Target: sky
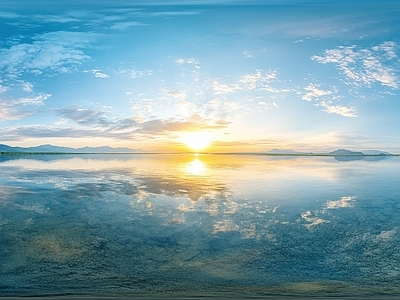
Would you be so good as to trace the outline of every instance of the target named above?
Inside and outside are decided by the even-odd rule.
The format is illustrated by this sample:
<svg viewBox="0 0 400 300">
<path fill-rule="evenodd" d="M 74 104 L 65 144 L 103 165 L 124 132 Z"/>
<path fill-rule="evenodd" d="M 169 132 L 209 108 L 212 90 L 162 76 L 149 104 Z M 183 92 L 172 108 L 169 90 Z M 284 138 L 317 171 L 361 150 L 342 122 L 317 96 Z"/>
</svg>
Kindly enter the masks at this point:
<svg viewBox="0 0 400 300">
<path fill-rule="evenodd" d="M 208 150 L 214 152 L 267 151 L 274 148 L 304 151 L 330 151 L 340 148 L 356 150 L 377 149 L 400 154 L 400 59 L 400 5 L 399 1 L 287 0 L 189 0 L 113 1 L 109 0 L 75 1 L 44 1 L 4 0 L 0 5 L 0 143 L 26 147 L 47 144 L 72 147 L 97 146 L 127 147 L 162 152 L 189 150 L 183 142 L 188 132 L 202 132 L 211 142 Z"/>
</svg>

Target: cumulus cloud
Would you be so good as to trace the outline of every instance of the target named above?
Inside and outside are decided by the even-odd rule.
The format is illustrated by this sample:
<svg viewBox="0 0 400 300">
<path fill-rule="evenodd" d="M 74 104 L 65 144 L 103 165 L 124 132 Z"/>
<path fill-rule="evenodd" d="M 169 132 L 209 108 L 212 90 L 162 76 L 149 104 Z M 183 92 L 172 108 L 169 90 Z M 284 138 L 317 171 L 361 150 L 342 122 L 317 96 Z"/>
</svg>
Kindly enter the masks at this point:
<svg viewBox="0 0 400 300">
<path fill-rule="evenodd" d="M 320 56 L 316 55 L 311 57 L 311 59 L 322 64 L 326 64 L 331 63 L 336 65 L 348 79 L 348 83 L 358 86 L 363 85 L 369 87 L 374 83 L 378 83 L 384 86 L 387 86 L 393 89 L 397 89 L 399 85 L 397 53 L 399 47 L 397 43 L 393 42 L 386 42 L 371 48 L 357 49 L 356 46 L 341 47 L 334 49 L 329 49 L 325 50 L 323 55 Z"/>
</svg>

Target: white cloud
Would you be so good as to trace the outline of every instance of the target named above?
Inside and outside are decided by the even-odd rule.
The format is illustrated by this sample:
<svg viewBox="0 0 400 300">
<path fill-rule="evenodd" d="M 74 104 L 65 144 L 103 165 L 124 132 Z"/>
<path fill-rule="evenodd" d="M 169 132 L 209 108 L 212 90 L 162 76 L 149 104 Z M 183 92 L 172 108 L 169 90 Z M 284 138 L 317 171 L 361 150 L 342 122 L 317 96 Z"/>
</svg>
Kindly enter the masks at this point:
<svg viewBox="0 0 400 300">
<path fill-rule="evenodd" d="M 152 13 L 149 15 L 154 16 L 164 16 L 168 17 L 177 16 L 187 16 L 200 14 L 200 12 L 198 11 L 171 11 L 167 12 L 162 12 Z"/>
<path fill-rule="evenodd" d="M 320 89 L 317 85 L 311 83 L 307 87 L 303 88 L 307 91 L 308 91 L 302 98 L 303 100 L 308 101 L 312 101 L 314 97 L 315 98 L 318 98 L 332 94 L 332 91 Z"/>
<path fill-rule="evenodd" d="M 356 112 L 357 114 L 357 112 L 354 107 L 350 107 L 338 105 L 333 105 L 328 102 L 322 101 L 314 105 L 323 107 L 325 112 L 329 113 L 338 114 L 347 117 L 357 117 Z"/>
<path fill-rule="evenodd" d="M 314 105 L 319 107 L 323 107 L 323 111 L 329 113 L 338 114 L 347 117 L 356 117 L 356 111 L 354 107 L 351 107 L 339 105 L 334 105 L 332 100 L 337 100 L 341 98 L 334 94 L 338 92 L 336 88 L 332 90 L 325 90 L 321 89 L 318 85 L 311 83 L 307 87 L 303 88 L 308 92 L 302 96 L 302 99 L 309 102 L 314 100 L 316 102 Z"/>
<path fill-rule="evenodd" d="M 138 78 L 146 76 L 149 76 L 153 74 L 153 71 L 151 70 L 139 70 L 131 68 L 127 68 L 123 69 L 120 69 L 117 71 L 116 72 L 118 75 L 126 77 L 126 76 L 132 79 Z"/>
<path fill-rule="evenodd" d="M 221 83 L 217 80 L 213 80 L 211 83 L 211 88 L 215 93 L 216 94 L 223 94 L 235 92 L 235 91 L 240 90 L 240 86 L 237 84 L 229 84 Z"/>
<path fill-rule="evenodd" d="M 17 120 L 22 118 L 33 114 L 33 112 L 23 111 L 21 111 L 13 107 L 6 104 L 0 102 L 0 121 Z"/>
<path fill-rule="evenodd" d="M 110 27 L 110 29 L 115 30 L 125 30 L 131 27 L 136 26 L 146 26 L 146 24 L 138 22 L 130 21 L 132 22 L 120 22 L 116 23 Z"/>
<path fill-rule="evenodd" d="M 175 99 L 179 99 L 182 100 L 186 99 L 187 96 L 186 91 L 182 90 L 176 90 L 164 89 L 162 92 L 164 96 L 171 97 Z"/>
<path fill-rule="evenodd" d="M 110 76 L 104 73 L 100 72 L 101 71 L 97 69 L 93 69 L 95 70 L 92 70 L 92 74 L 93 73 L 95 77 L 100 78 L 109 78 Z"/>
<path fill-rule="evenodd" d="M 311 57 L 311 59 L 323 64 L 333 63 L 340 69 L 347 78 L 349 83 L 357 86 L 361 84 L 370 87 L 372 83 L 378 83 L 382 85 L 397 89 L 399 85 L 398 71 L 398 64 L 396 51 L 398 50 L 398 45 L 394 42 L 386 42 L 369 49 L 358 49 L 354 46 L 344 47 L 342 46 L 336 49 L 329 49 L 324 51 L 324 55 L 320 56 L 316 55 Z"/>
<path fill-rule="evenodd" d="M 22 17 L 20 16 L 22 15 L 10 12 L 0 12 L 0 18 L 15 19 Z"/>
<path fill-rule="evenodd" d="M 8 87 L 1 85 L 0 86 L 0 94 L 2 93 L 6 93 L 4 92 L 8 91 Z"/>
<path fill-rule="evenodd" d="M 34 97 L 21 98 L 13 100 L 9 100 L 7 101 L 0 99 L 0 121 L 13 120 L 17 120 L 31 115 L 35 113 L 35 108 L 29 106 L 40 106 L 44 105 L 44 101 L 48 99 L 52 95 L 48 94 L 41 94 Z"/>
<path fill-rule="evenodd" d="M 25 106 L 28 105 L 38 105 L 36 106 L 44 105 L 44 101 L 48 99 L 51 95 L 52 94 L 40 94 L 40 95 L 33 97 L 21 98 L 17 100 L 12 101 L 13 105 L 15 105 L 20 104 Z"/>
<path fill-rule="evenodd" d="M 229 113 L 238 109 L 242 108 L 243 106 L 236 102 L 230 101 L 224 101 L 223 104 L 223 108 L 224 114 L 227 113 Z"/>
<path fill-rule="evenodd" d="M 261 91 L 261 90 L 273 92 L 278 92 L 283 91 L 270 86 L 271 81 L 277 78 L 277 72 L 272 70 L 264 73 L 260 70 L 256 70 L 256 73 L 241 75 L 237 83 L 222 83 L 217 79 L 211 80 L 208 84 L 213 91 L 217 94 L 223 94 L 230 93 L 238 91 L 247 91 L 256 90 Z"/>
<path fill-rule="evenodd" d="M 37 35 L 32 38 L 32 43 L 24 43 L 15 45 L 5 49 L 0 49 L 0 69 L 5 70 L 12 74 L 30 73 L 35 74 L 41 74 L 45 71 L 53 71 L 57 73 L 72 72 L 78 66 L 91 58 L 82 50 L 88 47 L 98 38 L 98 34 L 93 33 L 58 31 Z"/>
<path fill-rule="evenodd" d="M 252 56 L 251 52 L 247 51 L 243 51 L 243 55 L 249 58 L 253 57 Z"/>
<path fill-rule="evenodd" d="M 22 85 L 22 89 L 26 92 L 30 93 L 33 92 L 33 84 L 28 82 L 24 82 Z"/>
<path fill-rule="evenodd" d="M 275 79 L 277 75 L 277 71 L 270 71 L 263 74 L 261 70 L 257 70 L 255 73 L 251 74 L 247 74 L 240 77 L 239 82 L 242 86 L 242 89 L 251 90 L 258 88 L 264 88 L 268 87 L 271 80 Z"/>
<path fill-rule="evenodd" d="M 191 64 L 196 65 L 200 65 L 200 62 L 194 58 L 176 58 L 175 61 L 176 64 L 178 65 Z"/>
<path fill-rule="evenodd" d="M 387 41 L 389 42 L 385 42 L 377 46 L 372 47 L 372 50 L 377 52 L 381 52 L 381 51 L 385 52 L 386 56 L 390 59 L 394 59 L 398 57 L 396 53 L 396 49 L 398 48 L 397 43 L 392 41 Z"/>
</svg>

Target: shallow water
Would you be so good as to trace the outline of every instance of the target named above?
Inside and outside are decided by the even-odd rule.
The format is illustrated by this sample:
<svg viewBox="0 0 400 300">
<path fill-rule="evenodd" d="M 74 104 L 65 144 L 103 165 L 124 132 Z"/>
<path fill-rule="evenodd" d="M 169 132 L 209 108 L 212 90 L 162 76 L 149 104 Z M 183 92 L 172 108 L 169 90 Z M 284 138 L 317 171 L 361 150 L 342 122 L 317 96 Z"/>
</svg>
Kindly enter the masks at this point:
<svg viewBox="0 0 400 300">
<path fill-rule="evenodd" d="M 63 155 L 4 156 L 0 156 L 0 296 L 44 296 L 48 295 L 127 296 L 137 295 L 229 297 L 233 295 L 240 297 L 310 296 L 387 297 L 400 294 L 400 157 L 346 160 L 330 157 L 297 157 L 214 155 Z"/>
</svg>

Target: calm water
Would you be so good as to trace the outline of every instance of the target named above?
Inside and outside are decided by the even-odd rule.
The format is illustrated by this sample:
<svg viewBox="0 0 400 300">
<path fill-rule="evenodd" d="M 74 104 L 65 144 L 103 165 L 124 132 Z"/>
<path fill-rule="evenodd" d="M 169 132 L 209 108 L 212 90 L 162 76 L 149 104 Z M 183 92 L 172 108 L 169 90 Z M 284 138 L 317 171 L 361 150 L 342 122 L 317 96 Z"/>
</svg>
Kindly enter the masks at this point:
<svg viewBox="0 0 400 300">
<path fill-rule="evenodd" d="M 400 295 L 400 157 L 391 157 L 378 160 L 368 159 L 345 160 L 331 157 L 291 157 L 211 155 L 194 156 L 170 155 L 39 155 L 18 157 L 0 156 L 0 296 L 55 295 L 94 295 L 101 296 L 158 295 L 255 296 L 272 295 L 331 296 Z"/>
</svg>

